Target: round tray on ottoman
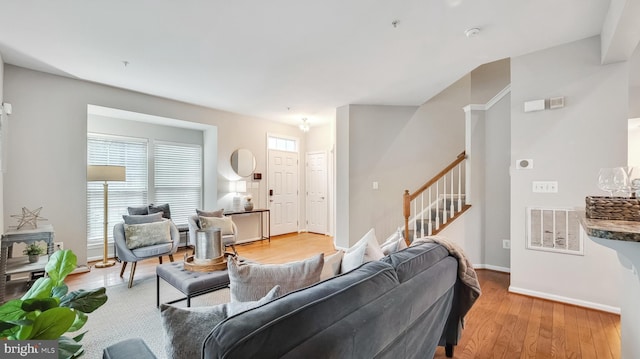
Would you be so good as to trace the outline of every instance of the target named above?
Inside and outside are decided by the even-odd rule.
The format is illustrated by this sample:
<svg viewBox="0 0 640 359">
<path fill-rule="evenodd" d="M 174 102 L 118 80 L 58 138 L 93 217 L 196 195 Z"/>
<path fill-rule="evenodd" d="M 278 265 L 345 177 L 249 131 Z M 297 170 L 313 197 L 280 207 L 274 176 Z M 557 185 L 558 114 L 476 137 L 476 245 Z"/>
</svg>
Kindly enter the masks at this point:
<svg viewBox="0 0 640 359">
<path fill-rule="evenodd" d="M 184 269 L 191 271 L 202 272 L 208 272 L 227 269 L 227 264 L 226 257 L 222 256 L 220 261 L 216 262 L 213 262 L 209 264 L 198 264 L 194 263 L 194 256 L 189 256 L 185 258 L 184 265 Z"/>
</svg>

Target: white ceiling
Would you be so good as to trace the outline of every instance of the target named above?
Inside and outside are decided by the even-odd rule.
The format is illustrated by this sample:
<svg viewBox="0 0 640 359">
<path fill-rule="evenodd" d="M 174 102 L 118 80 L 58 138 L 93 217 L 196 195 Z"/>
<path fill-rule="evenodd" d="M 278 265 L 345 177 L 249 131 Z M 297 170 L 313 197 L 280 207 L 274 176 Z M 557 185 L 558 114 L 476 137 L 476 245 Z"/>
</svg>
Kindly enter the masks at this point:
<svg viewBox="0 0 640 359">
<path fill-rule="evenodd" d="M 0 0 L 0 53 L 6 63 L 128 89 L 237 113 L 294 124 L 307 116 L 312 125 L 334 118 L 336 107 L 348 104 L 376 104 L 419 105 L 477 66 L 502 58 L 516 56 L 599 34 L 611 0 L 549 0 L 270 0 L 184 0 L 122 0 L 100 1 L 72 0 Z M 464 30 L 479 27 L 482 33 L 473 38 L 466 38 Z M 398 19 L 397 28 L 391 24 Z"/>
</svg>

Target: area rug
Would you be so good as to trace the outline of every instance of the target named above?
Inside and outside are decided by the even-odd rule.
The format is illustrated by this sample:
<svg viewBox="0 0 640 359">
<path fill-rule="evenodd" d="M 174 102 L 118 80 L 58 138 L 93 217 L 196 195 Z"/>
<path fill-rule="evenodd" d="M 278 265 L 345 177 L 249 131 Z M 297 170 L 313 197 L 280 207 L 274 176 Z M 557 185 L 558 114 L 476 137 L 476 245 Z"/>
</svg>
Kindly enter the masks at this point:
<svg viewBox="0 0 640 359">
<path fill-rule="evenodd" d="M 156 308 L 156 277 L 152 276 L 135 282 L 133 288 L 127 288 L 126 284 L 108 287 L 106 292 L 108 297 L 107 302 L 94 312 L 89 314 L 89 318 L 82 330 L 88 331 L 82 342 L 86 352 L 83 358 L 94 359 L 102 358 L 102 352 L 105 347 L 125 339 L 138 337 L 143 339 L 158 358 L 166 358 L 164 343 L 164 332 L 161 321 L 159 309 Z M 193 298 L 191 302 L 191 307 L 220 304 L 230 302 L 229 289 L 224 289 Z M 161 280 L 160 295 L 161 303 L 184 297 L 180 292 L 165 282 Z M 172 305 L 186 308 L 186 301 L 182 301 Z"/>
</svg>

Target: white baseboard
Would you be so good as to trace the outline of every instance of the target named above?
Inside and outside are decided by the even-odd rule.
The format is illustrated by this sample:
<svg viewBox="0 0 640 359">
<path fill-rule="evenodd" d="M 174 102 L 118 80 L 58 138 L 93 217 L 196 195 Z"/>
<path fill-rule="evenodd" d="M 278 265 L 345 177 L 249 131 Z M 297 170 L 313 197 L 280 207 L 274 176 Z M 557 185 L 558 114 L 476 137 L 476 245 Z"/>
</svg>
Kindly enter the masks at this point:
<svg viewBox="0 0 640 359">
<path fill-rule="evenodd" d="M 616 314 L 620 314 L 621 312 L 619 307 L 615 307 L 598 303 L 591 302 L 578 299 L 561 296 L 543 292 L 536 291 L 510 286 L 509 288 L 509 292 L 545 299 L 553 301 L 560 302 L 602 311 Z"/>
<path fill-rule="evenodd" d="M 497 266 L 486 264 L 474 264 L 474 269 L 486 269 L 500 272 L 509 273 L 510 273 L 510 268 L 506 267 Z"/>
</svg>

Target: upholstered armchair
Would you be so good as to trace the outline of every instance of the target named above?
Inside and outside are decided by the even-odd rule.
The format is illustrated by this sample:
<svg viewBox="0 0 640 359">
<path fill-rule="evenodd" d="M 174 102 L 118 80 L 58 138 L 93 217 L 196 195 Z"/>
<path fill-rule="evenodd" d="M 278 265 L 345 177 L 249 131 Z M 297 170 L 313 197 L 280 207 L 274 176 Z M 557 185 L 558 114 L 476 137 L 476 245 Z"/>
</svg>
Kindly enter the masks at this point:
<svg viewBox="0 0 640 359">
<path fill-rule="evenodd" d="M 201 229 L 200 220 L 198 215 L 193 215 L 188 218 L 189 234 L 189 245 L 195 249 L 196 237 L 196 231 Z M 233 221 L 232 222 L 229 217 L 229 221 L 231 221 L 232 230 L 233 234 L 222 234 L 222 242 L 225 247 L 229 246 L 232 248 L 234 255 L 238 255 L 235 246 L 237 239 L 237 235 L 238 231 L 237 227 Z"/>
<path fill-rule="evenodd" d="M 122 263 L 120 277 L 124 277 L 123 276 L 127 263 L 131 262 L 130 274 L 128 286 L 130 289 L 133 283 L 136 267 L 138 261 L 158 256 L 160 264 L 162 264 L 162 256 L 167 255 L 172 263 L 174 260 L 173 255 L 178 249 L 180 238 L 178 229 L 173 222 L 169 220 L 164 220 L 169 223 L 171 241 L 139 247 L 131 250 L 127 245 L 125 233 L 125 225 L 122 221 L 114 226 L 113 233 L 116 251 L 116 256 Z"/>
</svg>

